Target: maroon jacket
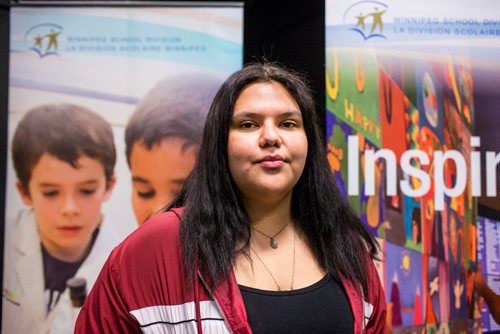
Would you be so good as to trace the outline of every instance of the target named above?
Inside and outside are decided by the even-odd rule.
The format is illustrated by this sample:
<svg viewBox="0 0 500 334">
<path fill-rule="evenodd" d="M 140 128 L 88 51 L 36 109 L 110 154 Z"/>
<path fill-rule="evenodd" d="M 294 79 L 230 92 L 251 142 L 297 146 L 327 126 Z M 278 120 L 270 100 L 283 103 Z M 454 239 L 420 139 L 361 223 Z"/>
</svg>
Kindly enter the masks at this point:
<svg viewBox="0 0 500 334">
<path fill-rule="evenodd" d="M 193 289 L 187 289 L 179 238 L 179 219 L 182 209 L 175 209 L 153 218 L 133 233 L 114 250 L 103 268 L 78 317 L 75 333 L 158 333 L 162 332 L 183 333 L 251 333 L 242 297 L 233 273 L 212 292 L 201 275 L 197 277 Z M 384 295 L 375 269 L 371 262 L 367 271 L 368 279 L 372 288 L 370 294 L 363 299 L 359 288 L 346 279 L 342 281 L 352 308 L 355 323 L 354 333 L 384 333 L 386 309 Z"/>
</svg>

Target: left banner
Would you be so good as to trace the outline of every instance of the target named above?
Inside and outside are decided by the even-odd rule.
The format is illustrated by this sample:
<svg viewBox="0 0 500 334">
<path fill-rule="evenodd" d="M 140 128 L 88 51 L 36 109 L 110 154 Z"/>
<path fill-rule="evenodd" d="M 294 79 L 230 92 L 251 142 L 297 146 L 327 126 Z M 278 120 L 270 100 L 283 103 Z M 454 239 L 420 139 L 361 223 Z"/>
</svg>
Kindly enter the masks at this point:
<svg viewBox="0 0 500 334">
<path fill-rule="evenodd" d="M 11 9 L 8 130 L 8 146 L 5 222 L 2 333 L 71 333 L 79 309 L 77 299 L 66 286 L 67 278 L 83 278 L 89 291 L 110 251 L 125 237 L 174 198 L 194 164 L 206 115 L 212 99 L 223 80 L 243 65 L 243 7 L 232 3 L 232 7 L 169 7 L 75 8 L 51 7 L 36 8 L 20 7 Z"/>
</svg>

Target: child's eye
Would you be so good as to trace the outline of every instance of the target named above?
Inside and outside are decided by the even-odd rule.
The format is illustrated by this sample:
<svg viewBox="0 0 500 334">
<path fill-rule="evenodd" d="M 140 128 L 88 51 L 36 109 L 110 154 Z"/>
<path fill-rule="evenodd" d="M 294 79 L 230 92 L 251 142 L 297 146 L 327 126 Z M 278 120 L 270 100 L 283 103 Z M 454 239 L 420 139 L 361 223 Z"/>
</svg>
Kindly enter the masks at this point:
<svg viewBox="0 0 500 334">
<path fill-rule="evenodd" d="M 89 196 L 95 193 L 96 191 L 96 189 L 81 189 L 80 192 L 82 195 Z"/>
<path fill-rule="evenodd" d="M 138 191 L 137 194 L 140 198 L 145 199 L 150 199 L 154 197 L 156 193 L 154 190 L 149 191 L 145 192 Z"/>
<path fill-rule="evenodd" d="M 60 193 L 56 190 L 52 190 L 54 191 L 48 191 L 42 192 L 43 196 L 46 197 L 51 198 L 55 197 Z"/>
</svg>

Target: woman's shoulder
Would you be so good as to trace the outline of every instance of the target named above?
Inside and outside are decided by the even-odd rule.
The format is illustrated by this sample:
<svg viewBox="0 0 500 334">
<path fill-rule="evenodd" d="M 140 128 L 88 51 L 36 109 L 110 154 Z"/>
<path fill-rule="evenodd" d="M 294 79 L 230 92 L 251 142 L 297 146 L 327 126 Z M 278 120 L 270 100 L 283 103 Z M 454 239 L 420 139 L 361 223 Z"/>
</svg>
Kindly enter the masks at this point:
<svg viewBox="0 0 500 334">
<path fill-rule="evenodd" d="M 157 233 L 170 232 L 168 235 L 177 234 L 179 226 L 180 219 L 182 215 L 183 208 L 175 208 L 155 215 L 150 218 L 140 227 L 135 231 L 139 234 L 142 229 L 144 234 L 153 234 Z"/>
</svg>

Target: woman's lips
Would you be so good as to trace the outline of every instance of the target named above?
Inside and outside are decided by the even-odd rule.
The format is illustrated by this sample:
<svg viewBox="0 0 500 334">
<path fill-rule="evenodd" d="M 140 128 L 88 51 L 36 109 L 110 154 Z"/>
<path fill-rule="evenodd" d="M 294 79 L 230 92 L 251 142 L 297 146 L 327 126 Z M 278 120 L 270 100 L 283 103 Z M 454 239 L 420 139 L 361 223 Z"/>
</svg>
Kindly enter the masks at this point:
<svg viewBox="0 0 500 334">
<path fill-rule="evenodd" d="M 267 168 L 273 168 L 271 169 L 279 168 L 284 164 L 285 164 L 284 158 L 278 155 L 270 155 L 272 156 L 267 156 L 259 160 L 258 162 L 262 167 Z"/>
<path fill-rule="evenodd" d="M 266 168 L 277 168 L 281 167 L 284 163 L 284 161 L 280 160 L 277 160 L 273 161 L 264 161 L 260 162 L 260 165 Z"/>
</svg>

